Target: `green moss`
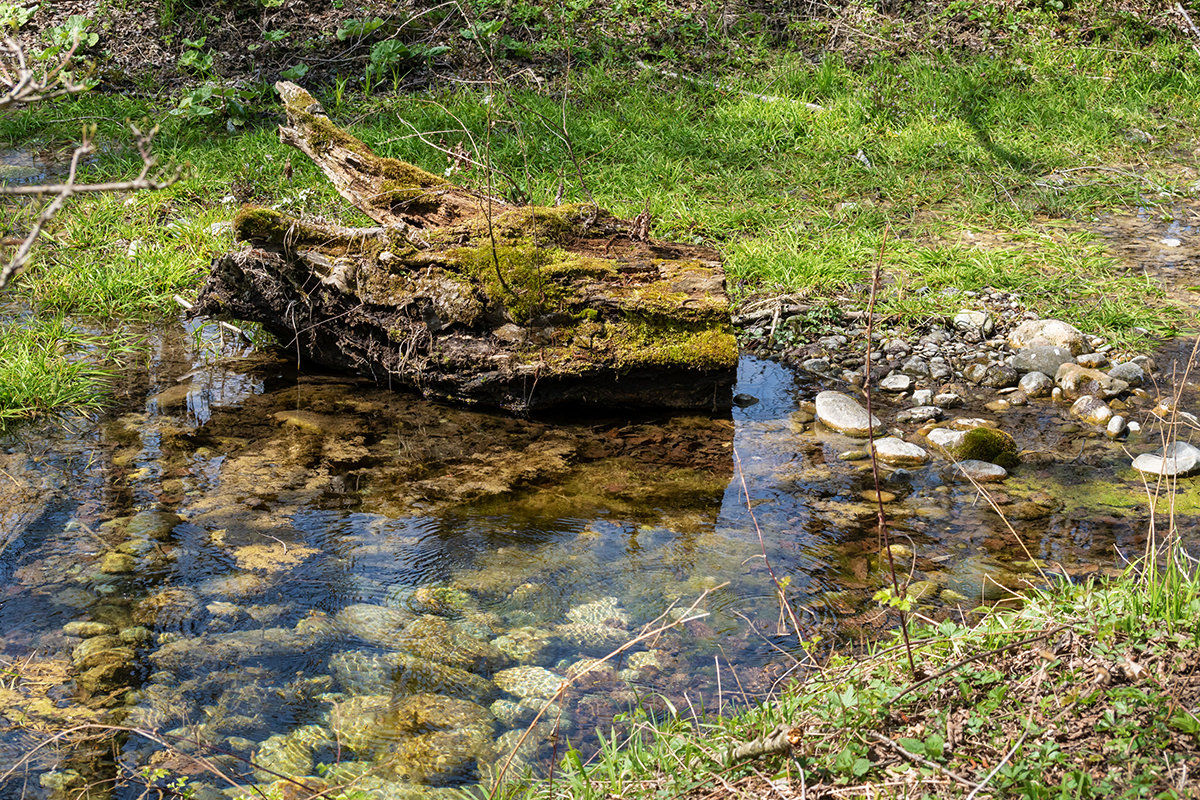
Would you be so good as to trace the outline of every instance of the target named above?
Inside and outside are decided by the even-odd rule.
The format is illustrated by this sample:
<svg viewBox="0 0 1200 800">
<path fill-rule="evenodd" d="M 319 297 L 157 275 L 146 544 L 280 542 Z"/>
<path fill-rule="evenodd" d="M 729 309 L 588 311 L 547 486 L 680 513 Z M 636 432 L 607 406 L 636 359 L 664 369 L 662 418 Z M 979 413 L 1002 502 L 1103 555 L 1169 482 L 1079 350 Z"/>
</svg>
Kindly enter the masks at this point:
<svg viewBox="0 0 1200 800">
<path fill-rule="evenodd" d="M 279 246 L 283 244 L 288 233 L 296 223 L 296 220 L 272 209 L 250 206 L 245 206 L 237 213 L 233 221 L 233 232 L 237 240 L 256 243 L 268 243 Z"/>
<path fill-rule="evenodd" d="M 722 329 L 706 329 L 700 332 L 684 329 L 675 330 L 655 329 L 628 354 L 643 364 L 666 365 L 684 365 L 707 370 L 735 368 L 738 357 L 738 344 L 731 328 Z"/>
<path fill-rule="evenodd" d="M 332 146 L 339 146 L 364 157 L 376 158 L 370 149 L 360 140 L 341 129 L 324 116 L 317 116 L 306 111 L 293 108 L 293 114 L 304 123 L 307 129 L 307 139 L 311 147 L 317 152 L 327 152 Z"/>
<path fill-rule="evenodd" d="M 731 325 L 704 328 L 683 324 L 652 324 L 644 322 L 609 322 L 602 326 L 586 323 L 579 325 L 575 332 L 596 332 L 586 337 L 577 335 L 571 345 L 537 351 L 539 356 L 552 362 L 560 369 L 568 369 L 574 363 L 581 370 L 593 368 L 598 365 L 606 365 L 620 372 L 626 372 L 643 367 L 684 366 L 702 370 L 734 369 L 738 358 L 738 346 Z"/>
<path fill-rule="evenodd" d="M 617 272 L 615 263 L 610 260 L 584 256 L 573 257 L 564 253 L 562 259 L 553 261 L 547 268 L 547 275 L 555 279 L 563 279 L 584 278 L 600 280 L 616 276 Z"/>
<path fill-rule="evenodd" d="M 439 204 L 438 194 L 430 191 L 430 185 L 408 183 L 388 178 L 381 183 L 380 191 L 372 200 L 375 206 L 395 211 L 402 211 L 412 214 L 421 214 L 436 210 Z"/>
<path fill-rule="evenodd" d="M 989 462 L 1008 468 L 1015 466 L 1018 461 L 1018 450 L 1014 438 L 1005 432 L 992 428 L 981 427 L 970 430 L 965 435 L 958 455 L 961 460 L 977 460 Z"/>
<path fill-rule="evenodd" d="M 586 218 L 596 214 L 594 207 L 576 204 L 552 207 L 533 206 L 505 209 L 493 215 L 490 230 L 486 219 L 474 219 L 461 224 L 428 231 L 427 238 L 431 245 L 436 246 L 465 241 L 476 242 L 496 240 L 498 244 L 530 244 L 541 247 L 572 244 L 584 235 L 583 224 Z M 594 235 L 602 235 L 605 229 L 594 222 L 591 229 Z M 606 217 L 602 212 L 598 218 Z"/>
<path fill-rule="evenodd" d="M 472 247 L 457 248 L 447 253 L 449 260 L 481 283 L 488 298 L 493 304 L 505 308 L 515 322 L 524 324 L 541 315 L 566 310 L 571 292 L 563 283 L 552 279 L 547 268 L 559 252 L 529 245 L 497 245 L 494 249 L 489 241 Z"/>
</svg>

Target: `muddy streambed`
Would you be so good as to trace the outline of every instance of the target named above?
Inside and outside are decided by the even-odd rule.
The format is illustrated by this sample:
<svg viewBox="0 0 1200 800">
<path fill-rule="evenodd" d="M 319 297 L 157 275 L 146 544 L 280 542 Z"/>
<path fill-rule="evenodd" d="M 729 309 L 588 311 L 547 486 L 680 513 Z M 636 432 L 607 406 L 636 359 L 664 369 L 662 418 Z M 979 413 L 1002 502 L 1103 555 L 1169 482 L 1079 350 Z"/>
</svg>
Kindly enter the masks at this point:
<svg viewBox="0 0 1200 800">
<path fill-rule="evenodd" d="M 870 598 L 883 583 L 867 462 L 839 458 L 862 443 L 815 428 L 802 403 L 823 388 L 770 361 L 744 358 L 737 391 L 758 400 L 725 418 L 524 421 L 430 404 L 344 376 L 298 375 L 285 359 L 238 347 L 208 330 L 154 333 L 159 348 L 122 381 L 122 407 L 100 420 L 18 431 L 4 442 L 5 537 L 0 538 L 0 767 L 14 766 L 0 797 L 59 797 L 90 785 L 92 795 L 137 796 L 143 787 L 118 776 L 167 781 L 186 775 L 197 797 L 216 799 L 231 788 L 309 775 L 317 788 L 347 781 L 380 797 L 424 797 L 487 781 L 515 749 L 512 769 L 536 769 L 637 703 L 715 710 L 759 698 L 799 669 L 803 649 L 781 620 L 763 550 L 792 600 L 807 638 L 846 646 L 889 625 Z M 1142 551 L 1150 510 L 1125 452 L 1151 450 L 1158 430 L 1147 424 L 1141 439 L 1119 444 L 1068 420 L 1063 407 L 1040 401 L 1006 413 L 1003 422 L 1029 457 L 994 494 L 1009 523 L 944 471 L 945 463 L 883 472 L 890 525 L 904 547 L 898 564 L 919 589 L 925 614 L 964 613 L 1047 570 L 1068 577 L 1111 572 Z M 85 724 L 118 724 L 156 733 L 118 737 L 116 747 L 57 746 L 28 753 L 50 733 Z M 676 619 L 696 601 L 706 616 L 645 638 L 604 666 L 593 663 L 645 630 Z M 520 741 L 536 714 L 568 678 L 566 695 Z M 1189 487 L 1177 505 L 1187 531 L 1197 504 Z M 1164 369 L 1191 351 L 1181 342 L 1159 354 Z"/>
</svg>

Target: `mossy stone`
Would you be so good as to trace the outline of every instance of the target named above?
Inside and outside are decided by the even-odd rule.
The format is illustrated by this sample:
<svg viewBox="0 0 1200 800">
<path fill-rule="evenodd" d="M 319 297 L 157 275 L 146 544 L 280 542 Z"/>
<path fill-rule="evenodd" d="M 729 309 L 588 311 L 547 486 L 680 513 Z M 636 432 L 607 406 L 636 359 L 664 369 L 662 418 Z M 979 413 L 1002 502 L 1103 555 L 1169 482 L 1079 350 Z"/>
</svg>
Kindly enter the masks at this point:
<svg viewBox="0 0 1200 800">
<path fill-rule="evenodd" d="M 110 552 L 103 557 L 100 563 L 100 571 L 105 574 L 112 575 L 116 575 L 127 574 L 135 570 L 137 563 L 136 559 L 132 556 L 125 553 L 117 552 Z"/>
<path fill-rule="evenodd" d="M 979 427 L 966 431 L 957 455 L 960 460 L 975 460 L 984 461 L 1008 468 L 1015 466 L 1018 462 L 1018 450 L 1015 440 L 1009 433 L 993 428 Z"/>
<path fill-rule="evenodd" d="M 906 592 L 906 596 L 914 602 L 921 602 L 930 599 L 938 594 L 939 588 L 937 584 L 929 580 L 919 580 L 908 585 Z"/>
</svg>

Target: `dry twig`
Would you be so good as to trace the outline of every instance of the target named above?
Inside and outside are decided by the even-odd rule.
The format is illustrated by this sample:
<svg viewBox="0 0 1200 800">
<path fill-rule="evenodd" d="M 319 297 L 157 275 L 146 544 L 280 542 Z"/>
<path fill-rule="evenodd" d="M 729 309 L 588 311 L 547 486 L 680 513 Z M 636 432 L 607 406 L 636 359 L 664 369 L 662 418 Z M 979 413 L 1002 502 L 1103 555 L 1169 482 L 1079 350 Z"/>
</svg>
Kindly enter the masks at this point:
<svg viewBox="0 0 1200 800">
<path fill-rule="evenodd" d="M 131 124 L 131 128 L 142 165 L 138 174 L 133 180 L 90 184 L 77 182 L 78 169 L 83 159 L 94 152 L 95 125 L 85 126 L 81 142 L 73 152 L 65 181 L 61 183 L 26 186 L 0 187 L 0 196 L 37 196 L 54 195 L 53 199 L 44 207 L 23 239 L 19 239 L 16 251 L 0 270 L 0 291 L 5 288 L 30 259 L 35 242 L 50 221 L 72 197 L 78 194 L 139 191 L 163 189 L 177 182 L 182 174 L 182 167 L 167 173 L 154 173 L 158 160 L 150 153 L 150 146 L 158 130 L 157 126 L 145 132 Z"/>
<path fill-rule="evenodd" d="M 86 83 L 77 80 L 67 71 L 78 43 L 73 45 L 61 55 L 53 65 L 41 72 L 30 66 L 23 48 L 12 38 L 6 37 L 0 45 L 0 109 L 33 103 L 83 91 L 87 88 Z"/>
</svg>

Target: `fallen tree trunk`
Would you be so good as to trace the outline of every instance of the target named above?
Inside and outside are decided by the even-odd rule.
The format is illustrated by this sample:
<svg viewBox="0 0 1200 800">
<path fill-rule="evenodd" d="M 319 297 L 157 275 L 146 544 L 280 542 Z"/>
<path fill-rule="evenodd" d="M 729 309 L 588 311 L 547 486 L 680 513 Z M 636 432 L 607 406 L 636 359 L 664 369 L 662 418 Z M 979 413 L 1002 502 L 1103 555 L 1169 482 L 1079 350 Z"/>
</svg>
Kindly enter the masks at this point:
<svg viewBox="0 0 1200 800">
<path fill-rule="evenodd" d="M 235 236 L 249 246 L 216 259 L 192 313 L 258 322 L 303 360 L 371 376 L 383 385 L 410 387 L 427 396 L 524 412 L 572 405 L 728 409 L 738 359 L 723 271 L 711 249 L 646 240 L 629 224 L 593 206 L 517 207 L 458 186 L 406 163 L 376 156 L 365 144 L 335 126 L 306 92 L 292 84 L 280 83 L 288 119 L 280 135 L 315 161 L 345 198 L 381 225 L 353 230 L 295 218 L 264 208 L 245 207 L 234 220 Z"/>
</svg>

